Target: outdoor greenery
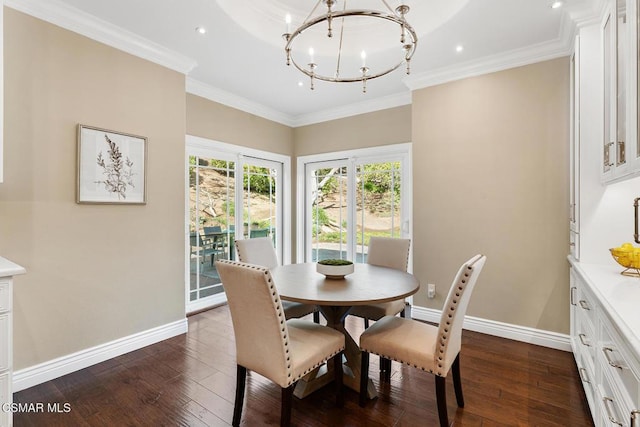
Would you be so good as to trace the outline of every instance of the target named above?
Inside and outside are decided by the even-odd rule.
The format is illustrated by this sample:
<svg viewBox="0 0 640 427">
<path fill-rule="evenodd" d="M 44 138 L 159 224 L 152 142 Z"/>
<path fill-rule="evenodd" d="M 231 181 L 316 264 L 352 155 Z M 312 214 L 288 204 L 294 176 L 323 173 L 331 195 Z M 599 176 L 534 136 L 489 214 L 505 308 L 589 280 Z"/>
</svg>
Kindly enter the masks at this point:
<svg viewBox="0 0 640 427">
<path fill-rule="evenodd" d="M 400 193 L 399 164 L 398 162 L 383 163 L 369 164 L 361 166 L 359 170 L 359 176 L 362 181 L 362 187 L 368 192 L 381 194 L 393 191 L 395 195 L 399 197 Z"/>
</svg>

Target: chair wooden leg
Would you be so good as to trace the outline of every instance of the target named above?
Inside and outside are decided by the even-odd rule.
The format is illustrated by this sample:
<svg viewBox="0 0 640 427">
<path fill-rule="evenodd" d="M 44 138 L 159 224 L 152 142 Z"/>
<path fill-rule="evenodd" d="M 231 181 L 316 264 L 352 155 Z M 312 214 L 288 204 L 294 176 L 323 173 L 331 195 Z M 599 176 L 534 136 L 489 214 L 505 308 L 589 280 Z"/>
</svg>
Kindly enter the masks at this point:
<svg viewBox="0 0 640 427">
<path fill-rule="evenodd" d="M 290 427 L 291 416 L 292 402 L 293 392 L 295 388 L 296 382 L 288 387 L 282 388 L 281 399 L 281 421 L 280 423 L 281 427 Z"/>
<path fill-rule="evenodd" d="M 246 380 L 247 369 L 243 366 L 237 365 L 237 373 L 236 390 L 234 408 L 232 424 L 235 427 L 239 426 L 241 418 L 244 396 Z"/>
<path fill-rule="evenodd" d="M 452 370 L 453 380 L 456 398 L 457 403 L 460 408 L 464 408 L 464 400 L 460 372 L 460 354 L 458 354 L 452 365 Z"/>
<path fill-rule="evenodd" d="M 313 314 L 313 319 L 314 323 L 319 324 L 320 322 L 320 312 L 318 311 L 314 311 Z"/>
<path fill-rule="evenodd" d="M 446 397 L 446 378 L 435 375 L 435 379 L 436 393 L 437 403 L 440 425 L 440 427 L 449 427 L 448 420 L 447 408 Z"/>
<path fill-rule="evenodd" d="M 365 406 L 367 399 L 368 381 L 369 361 L 370 353 L 363 351 L 361 353 L 361 372 L 360 385 L 359 404 L 362 408 Z"/>
<path fill-rule="evenodd" d="M 334 378 L 336 389 L 336 407 L 342 408 L 344 404 L 343 378 L 342 356 L 344 354 L 341 352 L 333 357 L 334 369 Z"/>
<path fill-rule="evenodd" d="M 390 382 L 391 372 L 391 360 L 387 358 L 380 356 L 380 371 L 382 375 L 382 380 L 388 382 Z"/>
</svg>

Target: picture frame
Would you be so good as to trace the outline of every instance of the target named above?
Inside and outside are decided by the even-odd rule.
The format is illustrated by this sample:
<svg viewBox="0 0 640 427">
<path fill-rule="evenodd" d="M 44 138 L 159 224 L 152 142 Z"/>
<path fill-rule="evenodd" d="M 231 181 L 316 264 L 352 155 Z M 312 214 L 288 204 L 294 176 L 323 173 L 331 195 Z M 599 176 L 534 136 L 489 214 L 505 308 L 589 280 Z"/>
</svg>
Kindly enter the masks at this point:
<svg viewBox="0 0 640 427">
<path fill-rule="evenodd" d="M 146 184 L 147 138 L 145 137 L 78 124 L 77 133 L 77 177 L 76 202 L 80 204 L 135 204 L 142 205 L 146 204 Z"/>
</svg>

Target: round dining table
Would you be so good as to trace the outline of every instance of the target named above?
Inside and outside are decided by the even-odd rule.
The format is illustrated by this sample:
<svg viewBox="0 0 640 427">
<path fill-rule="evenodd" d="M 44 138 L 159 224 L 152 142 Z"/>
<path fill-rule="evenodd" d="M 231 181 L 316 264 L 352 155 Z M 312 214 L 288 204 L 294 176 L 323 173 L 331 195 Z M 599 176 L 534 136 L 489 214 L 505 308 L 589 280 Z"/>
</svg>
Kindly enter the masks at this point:
<svg viewBox="0 0 640 427">
<path fill-rule="evenodd" d="M 327 321 L 327 326 L 342 332 L 345 337 L 344 385 L 358 391 L 360 387 L 360 371 L 361 353 L 358 345 L 346 329 L 344 322 L 346 317 L 353 306 L 382 303 L 405 298 L 416 293 L 420 287 L 418 280 L 410 273 L 390 268 L 358 263 L 354 265 L 354 272 L 341 279 L 328 278 L 316 271 L 316 262 L 277 266 L 270 271 L 280 297 L 285 300 L 317 305 Z M 294 394 L 300 398 L 304 397 L 333 380 L 332 364 L 328 364 L 303 378 L 296 387 Z M 373 381 L 369 380 L 368 391 L 369 398 L 374 398 L 377 394 Z"/>
</svg>

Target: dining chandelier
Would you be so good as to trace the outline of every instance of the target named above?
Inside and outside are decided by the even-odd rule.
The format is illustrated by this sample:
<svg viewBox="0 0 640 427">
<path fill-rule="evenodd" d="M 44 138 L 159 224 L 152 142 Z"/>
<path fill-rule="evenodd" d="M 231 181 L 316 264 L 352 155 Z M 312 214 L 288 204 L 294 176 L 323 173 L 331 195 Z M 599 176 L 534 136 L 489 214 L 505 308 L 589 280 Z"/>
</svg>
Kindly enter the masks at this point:
<svg viewBox="0 0 640 427">
<path fill-rule="evenodd" d="M 342 83 L 362 82 L 362 91 L 366 94 L 368 81 L 388 74 L 405 64 L 406 74 L 410 74 L 410 62 L 417 45 L 417 36 L 415 30 L 406 20 L 406 16 L 410 9 L 402 0 L 394 10 L 387 0 L 381 0 L 381 10 L 359 9 L 347 9 L 347 0 L 318 0 L 309 14 L 299 27 L 291 31 L 291 15 L 286 16 L 286 33 L 282 34 L 285 41 L 286 63 L 289 67 L 292 64 L 301 72 L 310 78 L 310 89 L 314 91 L 314 80 Z M 367 58 L 367 53 L 363 45 L 368 41 L 370 49 L 372 41 L 367 35 L 370 24 L 389 26 L 389 22 L 393 26 L 398 26 L 392 33 L 387 31 L 386 39 L 397 37 L 392 43 L 397 47 L 397 56 L 390 61 L 376 61 L 374 57 Z M 321 38 L 332 39 L 330 47 L 320 52 L 314 51 L 314 46 L 327 44 Z M 322 2 L 326 7 L 326 13 L 317 15 L 316 12 Z M 353 58 L 355 52 L 359 52 L 360 66 L 356 65 L 357 58 Z M 354 32 L 349 30 L 350 27 L 359 29 L 359 33 L 354 36 Z M 308 56 L 301 54 L 308 46 Z M 316 30 L 325 25 L 320 33 Z M 335 54 L 335 60 L 328 59 Z M 316 54 L 320 53 L 316 62 Z M 303 32 L 309 33 L 302 37 Z"/>
</svg>

